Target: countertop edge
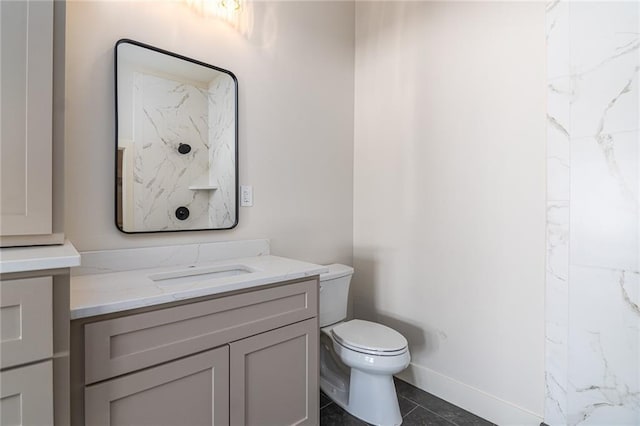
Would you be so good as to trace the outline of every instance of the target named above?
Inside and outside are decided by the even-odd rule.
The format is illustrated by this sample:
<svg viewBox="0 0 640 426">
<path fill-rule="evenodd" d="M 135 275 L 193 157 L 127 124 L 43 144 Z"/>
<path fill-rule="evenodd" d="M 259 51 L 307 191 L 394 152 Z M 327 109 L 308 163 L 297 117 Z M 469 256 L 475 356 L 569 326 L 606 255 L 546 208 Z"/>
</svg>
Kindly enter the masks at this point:
<svg viewBox="0 0 640 426">
<path fill-rule="evenodd" d="M 53 269 L 69 268 L 81 265 L 81 257 L 71 242 L 67 240 L 63 245 L 7 248 L 0 249 L 0 274 L 17 273 Z"/>
<path fill-rule="evenodd" d="M 325 267 L 320 267 L 307 271 L 266 277 L 254 281 L 234 283 L 224 286 L 216 286 L 200 288 L 176 293 L 169 293 L 146 298 L 115 302 L 110 304 L 79 307 L 70 310 L 70 319 L 75 320 L 93 317 L 160 305 L 175 302 L 209 296 L 218 295 L 240 290 L 246 290 L 280 282 L 306 278 L 319 275 L 328 269 Z"/>
</svg>

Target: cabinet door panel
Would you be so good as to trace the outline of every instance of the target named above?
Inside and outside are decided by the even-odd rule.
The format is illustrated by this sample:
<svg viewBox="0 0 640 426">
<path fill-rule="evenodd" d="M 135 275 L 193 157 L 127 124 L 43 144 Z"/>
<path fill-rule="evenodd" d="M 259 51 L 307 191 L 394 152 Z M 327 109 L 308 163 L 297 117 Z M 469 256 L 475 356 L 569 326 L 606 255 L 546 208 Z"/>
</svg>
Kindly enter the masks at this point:
<svg viewBox="0 0 640 426">
<path fill-rule="evenodd" d="M 216 425 L 229 425 L 229 346 L 219 348 L 94 385 L 85 388 L 85 424 L 94 426 L 109 425 L 167 426 Z"/>
<path fill-rule="evenodd" d="M 0 425 L 53 425 L 53 383 L 52 360 L 41 363 L 6 371 L 0 373 L 0 418 Z"/>
<path fill-rule="evenodd" d="M 52 234 L 52 93 L 53 49 L 53 0 L 28 0 L 24 1 L 0 1 L 0 216 L 0 235 L 10 236 L 19 235 Z"/>
<path fill-rule="evenodd" d="M 52 276 L 0 281 L 0 369 L 52 357 L 52 280 Z"/>
<path fill-rule="evenodd" d="M 318 325 L 317 318 L 308 320 L 238 341 L 230 344 L 230 352 L 231 380 L 230 384 L 231 404 L 231 425 L 263 426 L 278 425 L 318 425 Z"/>
</svg>

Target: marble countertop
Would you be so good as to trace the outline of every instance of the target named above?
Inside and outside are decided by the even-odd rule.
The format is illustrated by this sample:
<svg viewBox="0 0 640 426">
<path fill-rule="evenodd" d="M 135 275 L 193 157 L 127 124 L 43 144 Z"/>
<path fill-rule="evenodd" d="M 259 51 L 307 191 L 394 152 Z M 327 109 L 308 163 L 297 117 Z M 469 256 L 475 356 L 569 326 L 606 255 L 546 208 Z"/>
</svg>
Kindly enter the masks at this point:
<svg viewBox="0 0 640 426">
<path fill-rule="evenodd" d="M 62 245 L 4 248 L 0 249 L 0 273 L 9 273 L 75 267 L 80 265 L 80 255 L 75 248 L 68 240 Z"/>
<path fill-rule="evenodd" d="M 106 273 L 71 276 L 71 319 L 75 319 L 122 311 L 204 296 L 251 288 L 287 280 L 298 279 L 327 272 L 327 267 L 277 256 L 266 255 L 175 266 L 168 266 Z M 253 272 L 237 275 L 212 278 L 203 276 L 201 280 L 197 278 L 198 272 L 205 273 L 213 268 L 239 266 L 248 267 Z M 187 283 L 171 283 L 170 279 L 157 280 L 159 276 L 173 271 L 183 271 L 195 278 Z"/>
</svg>

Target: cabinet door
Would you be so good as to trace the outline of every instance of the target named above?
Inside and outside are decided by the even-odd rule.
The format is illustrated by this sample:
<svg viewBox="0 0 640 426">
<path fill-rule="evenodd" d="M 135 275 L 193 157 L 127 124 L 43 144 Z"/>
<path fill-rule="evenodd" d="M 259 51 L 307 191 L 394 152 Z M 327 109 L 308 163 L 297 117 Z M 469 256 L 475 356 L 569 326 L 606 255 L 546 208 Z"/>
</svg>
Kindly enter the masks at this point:
<svg viewBox="0 0 640 426">
<path fill-rule="evenodd" d="M 0 225 L 0 234 L 5 236 L 47 234 L 52 233 L 52 89 L 53 43 L 53 0 L 27 0 L 23 1 L 0 1 Z"/>
<path fill-rule="evenodd" d="M 15 425 L 53 425 L 53 383 L 52 360 L 6 371 L 0 373 L 0 425 L 4 426 Z"/>
<path fill-rule="evenodd" d="M 229 346 L 222 347 L 94 385 L 85 388 L 85 424 L 93 426 L 112 425 L 162 426 L 229 425 Z"/>
<path fill-rule="evenodd" d="M 53 353 L 52 300 L 52 276 L 30 278 L 0 280 L 0 368 L 5 368 L 40 360 L 51 357 Z"/>
<path fill-rule="evenodd" d="M 317 318 L 308 320 L 238 341 L 230 344 L 230 390 L 231 398 L 230 419 L 232 425 L 280 426 L 287 425 L 318 425 L 318 325 Z"/>
</svg>

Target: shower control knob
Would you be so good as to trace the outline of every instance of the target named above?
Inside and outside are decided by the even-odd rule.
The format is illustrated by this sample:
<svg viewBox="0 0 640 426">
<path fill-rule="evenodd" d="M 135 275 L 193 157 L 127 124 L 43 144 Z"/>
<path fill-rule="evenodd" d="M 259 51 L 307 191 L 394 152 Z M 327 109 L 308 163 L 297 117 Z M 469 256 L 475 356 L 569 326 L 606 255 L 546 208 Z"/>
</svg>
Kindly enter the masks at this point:
<svg viewBox="0 0 640 426">
<path fill-rule="evenodd" d="M 188 144 L 186 144 L 180 143 L 178 147 L 178 152 L 181 154 L 188 154 L 191 150 L 191 146 Z"/>
<path fill-rule="evenodd" d="M 189 216 L 190 212 L 188 208 L 184 206 L 181 206 L 176 209 L 175 214 L 177 219 L 182 220 L 186 220 Z"/>
</svg>

